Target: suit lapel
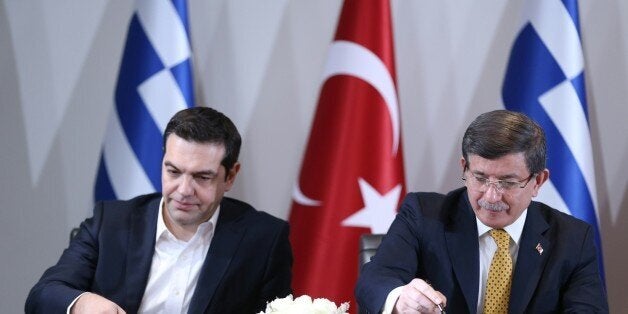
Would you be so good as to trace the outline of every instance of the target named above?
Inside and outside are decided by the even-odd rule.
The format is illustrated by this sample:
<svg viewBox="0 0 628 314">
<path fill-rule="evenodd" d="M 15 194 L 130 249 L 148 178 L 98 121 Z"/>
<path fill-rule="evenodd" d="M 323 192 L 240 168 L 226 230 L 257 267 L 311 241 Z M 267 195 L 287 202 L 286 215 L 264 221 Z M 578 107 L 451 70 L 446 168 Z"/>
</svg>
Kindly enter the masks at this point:
<svg viewBox="0 0 628 314">
<path fill-rule="evenodd" d="M 445 230 L 445 234 L 447 247 L 457 281 L 460 285 L 462 291 L 467 304 L 469 313 L 475 313 L 476 311 L 479 282 L 479 244 L 477 238 L 477 226 L 475 222 L 475 217 L 472 211 L 466 195 L 465 190 L 460 190 L 461 192 L 454 195 L 448 195 L 444 202 L 443 207 L 447 212 L 444 213 L 449 221 Z"/>
<path fill-rule="evenodd" d="M 541 276 L 544 267 L 550 254 L 552 247 L 552 243 L 543 234 L 550 227 L 540 213 L 539 203 L 532 202 L 529 207 L 519 247 L 518 255 L 512 282 L 511 295 L 509 306 L 509 312 L 514 313 L 520 313 L 524 312 L 533 294 Z"/>
<path fill-rule="evenodd" d="M 194 294 L 190 303 L 189 313 L 203 313 L 212 301 L 217 288 L 221 282 L 232 260 L 240 242 L 245 232 L 237 227 L 242 213 L 241 209 L 230 205 L 230 203 L 223 200 L 221 204 L 220 216 L 218 218 L 217 227 L 215 232 L 202 268 Z"/>
<path fill-rule="evenodd" d="M 126 301 L 128 307 L 126 312 L 136 312 L 139 308 L 148 279 L 151 266 L 155 243 L 156 229 L 158 213 L 161 197 L 156 197 L 145 206 L 137 209 L 132 213 L 129 225 L 129 232 L 127 253 L 126 274 L 126 282 L 125 289 L 127 290 Z"/>
</svg>

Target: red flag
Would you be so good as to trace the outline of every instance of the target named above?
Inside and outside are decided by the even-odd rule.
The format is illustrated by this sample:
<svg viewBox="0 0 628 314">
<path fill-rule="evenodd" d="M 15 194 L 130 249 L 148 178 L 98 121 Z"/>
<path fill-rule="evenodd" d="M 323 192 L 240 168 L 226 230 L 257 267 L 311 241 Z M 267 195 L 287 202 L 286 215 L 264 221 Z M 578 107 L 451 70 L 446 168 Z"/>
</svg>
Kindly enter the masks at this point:
<svg viewBox="0 0 628 314">
<path fill-rule="evenodd" d="M 395 81 L 393 41 L 389 0 L 370 1 L 346 0 L 343 7 L 334 41 L 331 45 L 323 77 L 322 89 L 299 179 L 294 189 L 290 219 L 292 243 L 295 257 L 293 286 L 296 295 L 307 294 L 313 297 L 325 297 L 337 303 L 351 301 L 352 309 L 356 309 L 353 292 L 358 270 L 358 238 L 363 233 L 385 233 L 395 216 L 399 202 L 405 193 L 400 118 Z"/>
</svg>

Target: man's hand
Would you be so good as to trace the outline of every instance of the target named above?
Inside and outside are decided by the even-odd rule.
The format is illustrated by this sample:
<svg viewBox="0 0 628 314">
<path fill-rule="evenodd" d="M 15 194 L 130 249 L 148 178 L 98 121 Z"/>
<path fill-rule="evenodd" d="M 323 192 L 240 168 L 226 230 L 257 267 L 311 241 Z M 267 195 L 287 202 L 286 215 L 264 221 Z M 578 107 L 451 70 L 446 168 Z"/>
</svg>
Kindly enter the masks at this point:
<svg viewBox="0 0 628 314">
<path fill-rule="evenodd" d="M 92 293 L 88 292 L 80 296 L 72 307 L 70 313 L 73 314 L 93 313 L 112 314 L 127 314 L 124 310 L 115 303 L 99 295 Z"/>
<path fill-rule="evenodd" d="M 439 303 L 444 309 L 446 304 L 446 298 L 441 292 L 434 290 L 427 282 L 416 278 L 402 288 L 401 294 L 394 307 L 393 314 L 398 313 L 439 313 L 440 311 L 438 305 Z"/>
</svg>

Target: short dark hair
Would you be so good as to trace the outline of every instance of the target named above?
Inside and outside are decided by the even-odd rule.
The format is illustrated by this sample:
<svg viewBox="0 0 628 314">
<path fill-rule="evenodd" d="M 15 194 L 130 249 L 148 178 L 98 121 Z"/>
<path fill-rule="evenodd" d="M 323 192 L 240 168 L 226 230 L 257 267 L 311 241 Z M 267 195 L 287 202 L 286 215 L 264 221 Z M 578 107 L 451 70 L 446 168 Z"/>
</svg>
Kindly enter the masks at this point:
<svg viewBox="0 0 628 314">
<path fill-rule="evenodd" d="M 519 153 L 523 151 L 527 168 L 531 174 L 539 173 L 545 169 L 546 159 L 546 141 L 543 129 L 531 119 L 525 115 L 521 113 L 505 110 L 496 110 L 481 114 L 470 124 L 465 133 L 462 142 L 462 152 L 463 156 L 468 166 L 469 162 L 468 155 L 472 154 L 488 159 L 496 159 L 512 153 Z"/>
<path fill-rule="evenodd" d="M 172 117 L 166 127 L 163 137 L 164 153 L 166 148 L 166 141 L 169 135 L 173 133 L 184 140 L 200 143 L 222 144 L 225 148 L 225 155 L 221 163 L 229 172 L 238 160 L 241 144 L 241 137 L 237 129 L 231 120 L 226 116 L 217 110 L 207 107 L 192 107 L 178 112 Z"/>
</svg>

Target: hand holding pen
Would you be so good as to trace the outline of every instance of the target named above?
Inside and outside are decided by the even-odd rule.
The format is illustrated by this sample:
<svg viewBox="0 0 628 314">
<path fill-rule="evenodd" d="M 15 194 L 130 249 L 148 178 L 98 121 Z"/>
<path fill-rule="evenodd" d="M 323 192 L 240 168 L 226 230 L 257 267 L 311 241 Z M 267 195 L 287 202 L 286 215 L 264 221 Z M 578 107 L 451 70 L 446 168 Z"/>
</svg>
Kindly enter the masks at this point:
<svg viewBox="0 0 628 314">
<path fill-rule="evenodd" d="M 445 313 L 446 297 L 440 292 L 436 290 L 427 282 L 420 279 L 416 278 L 401 289 L 401 293 L 394 307 L 393 313 Z"/>
</svg>

